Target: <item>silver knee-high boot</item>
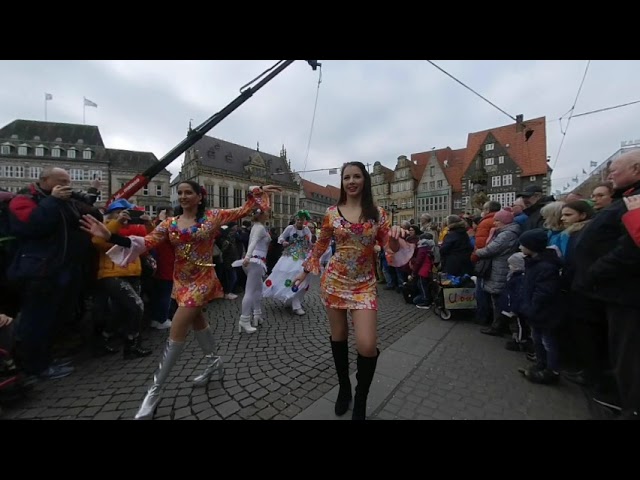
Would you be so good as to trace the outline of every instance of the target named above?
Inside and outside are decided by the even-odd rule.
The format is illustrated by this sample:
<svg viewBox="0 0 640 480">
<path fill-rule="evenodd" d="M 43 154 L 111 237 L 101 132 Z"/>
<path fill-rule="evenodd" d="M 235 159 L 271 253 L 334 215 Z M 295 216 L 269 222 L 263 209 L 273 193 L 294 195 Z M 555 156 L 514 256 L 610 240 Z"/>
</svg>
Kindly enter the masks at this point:
<svg viewBox="0 0 640 480">
<path fill-rule="evenodd" d="M 221 357 L 216 355 L 216 346 L 214 337 L 210 327 L 208 325 L 205 329 L 198 331 L 194 331 L 197 342 L 205 354 L 207 363 L 204 372 L 193 380 L 193 384 L 197 386 L 202 386 L 207 384 L 210 380 L 214 372 L 217 372 L 219 381 L 221 381 L 223 377 L 223 363 Z"/>
<path fill-rule="evenodd" d="M 152 419 L 157 406 L 160 400 L 160 394 L 163 386 L 171 370 L 180 356 L 185 346 L 185 342 L 176 342 L 170 339 L 167 342 L 157 370 L 155 372 L 153 378 L 153 382 L 146 395 L 138 411 L 135 416 L 135 420 L 148 420 Z"/>
</svg>

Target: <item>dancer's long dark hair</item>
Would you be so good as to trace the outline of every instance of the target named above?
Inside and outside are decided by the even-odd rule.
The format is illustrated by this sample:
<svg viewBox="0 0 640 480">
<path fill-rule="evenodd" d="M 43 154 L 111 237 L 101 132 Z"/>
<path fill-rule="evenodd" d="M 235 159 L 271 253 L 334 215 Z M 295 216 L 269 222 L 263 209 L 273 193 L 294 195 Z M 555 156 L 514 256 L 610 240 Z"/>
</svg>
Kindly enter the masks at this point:
<svg viewBox="0 0 640 480">
<path fill-rule="evenodd" d="M 362 212 L 360 220 L 373 220 L 378 223 L 379 219 L 379 211 L 373 199 L 371 177 L 364 164 L 360 162 L 347 162 L 342 166 L 341 173 L 339 205 L 346 203 L 347 195 L 343 182 L 343 177 L 345 169 L 350 166 L 354 166 L 360 169 L 365 181 L 362 192 L 361 201 Z"/>
<path fill-rule="evenodd" d="M 198 194 L 202 195 L 202 200 L 198 206 L 196 215 L 196 219 L 200 219 L 204 216 L 206 208 L 206 190 L 196 182 L 191 180 L 187 180 L 185 181 L 181 181 L 178 187 L 182 184 L 186 184 L 190 185 L 194 192 Z M 178 216 L 183 214 L 183 209 L 181 206 L 177 206 L 173 215 Z"/>
</svg>

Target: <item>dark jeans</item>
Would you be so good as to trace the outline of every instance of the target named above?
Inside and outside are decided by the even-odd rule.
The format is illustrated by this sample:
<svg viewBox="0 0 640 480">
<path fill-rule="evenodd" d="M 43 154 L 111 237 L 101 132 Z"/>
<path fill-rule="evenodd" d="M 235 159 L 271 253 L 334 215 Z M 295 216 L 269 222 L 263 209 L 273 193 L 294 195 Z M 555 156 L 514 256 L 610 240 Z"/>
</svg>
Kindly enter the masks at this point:
<svg viewBox="0 0 640 480">
<path fill-rule="evenodd" d="M 225 266 L 226 284 L 224 288 L 224 294 L 233 293 L 237 284 L 237 275 L 236 268 L 229 266 Z"/>
<path fill-rule="evenodd" d="M 478 279 L 476 287 L 476 323 L 484 325 L 489 325 L 492 321 L 492 306 L 491 295 L 483 289 L 484 280 Z"/>
<path fill-rule="evenodd" d="M 105 333 L 110 335 L 115 333 L 118 327 L 116 318 L 125 320 L 125 333 L 130 337 L 136 337 L 140 332 L 144 309 L 144 305 L 140 295 L 140 277 L 114 277 L 112 278 L 103 278 L 98 281 L 96 294 L 94 298 L 94 321 L 105 326 Z M 104 316 L 108 311 L 109 299 L 114 309 L 118 311 L 118 315 L 111 315 L 111 321 L 105 322 Z"/>
<path fill-rule="evenodd" d="M 71 317 L 74 313 L 77 302 L 78 293 L 76 272 L 69 270 L 50 278 L 37 279 L 25 284 L 23 292 L 20 320 L 16 330 L 17 339 L 19 343 L 18 350 L 18 357 L 25 372 L 29 374 L 40 374 L 50 366 L 52 359 L 52 352 L 53 334 L 56 328 Z"/>
<path fill-rule="evenodd" d="M 418 286 L 420 294 L 413 298 L 414 305 L 431 305 L 432 301 L 430 293 L 430 285 L 431 281 L 430 277 L 419 277 Z"/>
<path fill-rule="evenodd" d="M 151 310 L 151 320 L 159 323 L 163 323 L 168 319 L 173 318 L 170 314 L 171 299 L 171 295 L 173 287 L 173 281 L 153 278 L 151 296 L 149 306 Z"/>
<path fill-rule="evenodd" d="M 559 353 L 556 333 L 553 329 L 532 327 L 532 337 L 538 365 L 557 372 L 559 369 Z"/>
<path fill-rule="evenodd" d="M 622 403 L 623 415 L 627 415 L 633 412 L 640 412 L 640 307 L 635 308 L 613 304 L 606 304 L 606 315 L 608 323 L 610 356 Z"/>
</svg>

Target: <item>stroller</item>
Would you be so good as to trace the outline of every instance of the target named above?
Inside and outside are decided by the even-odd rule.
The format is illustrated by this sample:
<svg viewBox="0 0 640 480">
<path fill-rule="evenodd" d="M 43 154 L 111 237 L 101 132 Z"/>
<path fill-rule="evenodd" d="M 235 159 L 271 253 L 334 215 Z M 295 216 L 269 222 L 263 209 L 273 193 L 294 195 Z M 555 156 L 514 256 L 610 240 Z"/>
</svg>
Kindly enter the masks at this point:
<svg viewBox="0 0 640 480">
<path fill-rule="evenodd" d="M 431 284 L 431 293 L 433 301 L 433 310 L 435 314 L 440 316 L 442 320 L 449 320 L 452 315 L 452 310 L 476 309 L 475 290 L 476 288 L 474 279 L 468 275 L 457 277 L 444 273 L 439 273 L 433 277 Z"/>
</svg>

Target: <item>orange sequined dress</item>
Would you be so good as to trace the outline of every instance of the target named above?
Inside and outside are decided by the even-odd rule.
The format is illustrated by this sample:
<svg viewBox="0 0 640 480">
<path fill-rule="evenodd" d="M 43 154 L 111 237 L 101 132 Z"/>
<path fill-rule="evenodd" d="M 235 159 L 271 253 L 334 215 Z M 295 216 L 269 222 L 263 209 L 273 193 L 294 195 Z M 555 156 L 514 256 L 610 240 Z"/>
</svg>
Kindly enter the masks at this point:
<svg viewBox="0 0 640 480">
<path fill-rule="evenodd" d="M 363 223 L 350 223 L 341 214 L 337 206 L 333 206 L 327 209 L 317 241 L 312 251 L 303 265 L 306 270 L 315 274 L 320 274 L 320 257 L 326 252 L 332 237 L 335 237 L 336 249 L 321 277 L 321 297 L 325 306 L 329 308 L 356 310 L 378 310 L 375 269 L 376 255 L 374 247 L 377 243 L 383 246 L 387 246 L 390 229 L 390 224 L 386 212 L 378 206 L 380 222 L 371 220 Z"/>
<path fill-rule="evenodd" d="M 269 195 L 263 194 L 259 188 L 255 188 L 250 192 L 248 201 L 241 207 L 233 209 L 217 209 L 207 210 L 204 217 L 195 225 L 183 230 L 178 229 L 177 218 L 169 218 L 160 223 L 155 230 L 144 238 L 145 247 L 148 251 L 161 243 L 168 240 L 174 248 L 175 254 L 173 295 L 178 305 L 182 307 L 199 307 L 204 306 L 210 301 L 224 296 L 223 288 L 216 275 L 212 261 L 214 242 L 221 226 L 233 221 L 237 221 L 251 214 L 252 209 L 258 206 L 265 210 L 269 210 Z"/>
</svg>

